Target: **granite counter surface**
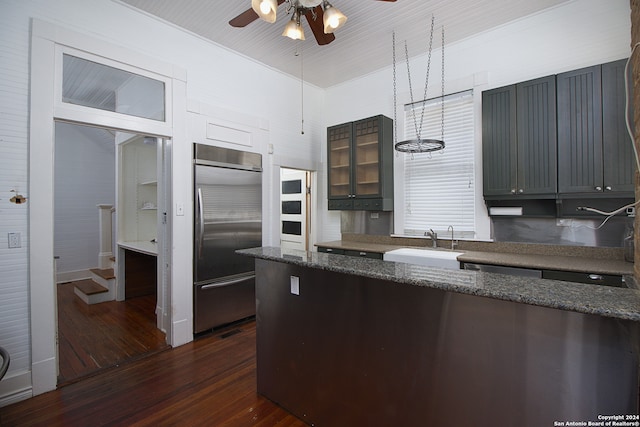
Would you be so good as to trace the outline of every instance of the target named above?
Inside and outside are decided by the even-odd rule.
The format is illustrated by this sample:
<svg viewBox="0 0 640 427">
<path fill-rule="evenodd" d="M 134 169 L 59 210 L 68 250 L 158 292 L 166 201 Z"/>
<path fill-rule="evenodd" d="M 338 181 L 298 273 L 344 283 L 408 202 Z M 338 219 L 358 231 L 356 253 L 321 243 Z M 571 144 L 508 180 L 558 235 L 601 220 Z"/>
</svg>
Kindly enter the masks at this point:
<svg viewBox="0 0 640 427">
<path fill-rule="evenodd" d="M 544 254 L 539 251 L 526 251 L 525 245 L 496 245 L 503 251 L 487 250 L 480 248 L 466 249 L 461 242 L 459 246 L 455 248 L 455 252 L 464 252 L 457 259 L 461 262 L 475 263 L 535 269 L 553 270 L 616 275 L 633 275 L 633 263 L 625 262 L 622 258 L 616 259 L 611 256 L 603 256 L 599 253 L 606 251 L 587 250 L 591 248 L 581 248 L 583 253 L 567 255 L 566 252 L 575 252 L 577 248 L 571 248 L 556 246 L 547 246 L 537 245 L 550 252 Z M 404 247 L 417 247 L 431 250 L 423 243 L 421 247 L 419 242 L 408 245 L 343 239 L 343 240 L 318 243 L 317 246 L 339 249 L 383 253 Z M 447 242 L 443 242 L 442 246 L 437 250 L 447 250 Z"/>
<path fill-rule="evenodd" d="M 635 321 L 640 321 L 640 290 L 632 289 L 583 284 L 543 279 L 539 279 L 465 270 L 448 270 L 388 261 L 315 252 L 310 252 L 270 247 L 263 247 L 240 250 L 239 254 L 272 261 L 281 262 L 312 268 L 384 280 L 397 283 L 428 287 L 447 291 L 473 295 L 557 309 Z"/>
</svg>

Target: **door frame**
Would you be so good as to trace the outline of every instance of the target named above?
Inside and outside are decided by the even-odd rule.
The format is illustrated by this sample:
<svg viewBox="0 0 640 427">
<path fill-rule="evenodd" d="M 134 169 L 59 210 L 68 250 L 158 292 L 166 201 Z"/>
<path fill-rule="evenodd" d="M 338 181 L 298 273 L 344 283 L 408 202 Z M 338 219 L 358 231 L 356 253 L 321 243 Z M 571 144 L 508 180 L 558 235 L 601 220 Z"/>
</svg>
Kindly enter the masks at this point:
<svg viewBox="0 0 640 427">
<path fill-rule="evenodd" d="M 294 244 L 304 243 L 304 250 L 309 250 L 311 229 L 311 172 L 303 169 L 296 169 L 284 167 L 280 167 L 280 206 L 279 210 L 280 216 L 280 246 L 284 248 L 283 240 L 282 221 L 289 220 L 296 221 L 300 218 L 295 218 L 299 215 L 302 216 L 301 220 L 302 226 L 300 238 L 301 242 L 297 242 L 295 238 L 288 240 Z M 303 175 L 300 179 L 302 183 L 301 193 L 297 193 L 286 196 L 282 191 L 282 184 L 285 180 L 289 180 L 285 175 L 290 172 L 294 176 L 298 174 Z M 287 201 L 298 200 L 297 194 L 300 194 L 299 198 L 302 202 L 301 214 L 284 214 L 282 211 L 282 202 Z"/>
<path fill-rule="evenodd" d="M 99 126 L 172 139 L 175 133 L 182 135 L 186 127 L 184 116 L 173 114 L 173 105 L 185 106 L 186 73 L 177 67 L 79 33 L 74 32 L 50 23 L 34 19 L 32 23 L 30 81 L 29 166 L 29 273 L 30 295 L 31 367 L 32 394 L 36 395 L 55 389 L 57 385 L 57 336 L 55 275 L 53 245 L 53 186 L 54 166 L 53 149 L 55 141 L 55 121 L 65 121 Z M 117 113 L 98 111 L 62 103 L 58 96 L 61 92 L 62 51 L 76 51 L 83 56 L 99 56 L 101 63 L 115 63 L 117 67 L 165 81 L 165 112 L 168 120 L 163 122 L 124 116 Z M 185 313 L 185 301 L 181 301 L 177 310 L 169 310 L 176 302 L 167 297 L 164 309 L 167 318 L 166 327 L 167 341 L 174 345 L 189 341 L 184 330 L 179 337 L 174 336 L 174 317 L 189 317 L 191 312 Z M 169 282 L 164 292 L 173 296 L 173 287 Z M 165 260 L 165 264 L 171 264 L 170 260 Z M 175 183 L 171 182 L 172 190 Z"/>
</svg>

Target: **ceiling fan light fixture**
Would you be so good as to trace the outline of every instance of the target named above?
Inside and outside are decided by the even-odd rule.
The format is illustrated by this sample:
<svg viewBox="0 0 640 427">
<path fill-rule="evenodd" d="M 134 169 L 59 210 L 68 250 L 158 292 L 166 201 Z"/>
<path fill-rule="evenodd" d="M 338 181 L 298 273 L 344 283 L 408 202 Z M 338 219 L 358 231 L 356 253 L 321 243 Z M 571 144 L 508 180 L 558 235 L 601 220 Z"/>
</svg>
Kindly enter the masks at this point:
<svg viewBox="0 0 640 427">
<path fill-rule="evenodd" d="M 261 19 L 269 23 L 274 23 L 276 20 L 276 12 L 278 5 L 277 0 L 252 0 L 251 4 L 254 11 Z"/>
<path fill-rule="evenodd" d="M 306 8 L 313 8 L 321 4 L 322 2 L 322 0 L 298 0 L 299 5 Z"/>
<path fill-rule="evenodd" d="M 324 0 L 323 3 L 324 14 L 323 19 L 324 29 L 324 33 L 328 34 L 333 32 L 344 25 L 348 18 L 338 9 L 334 7 L 326 0 Z"/>
<path fill-rule="evenodd" d="M 304 31 L 300 24 L 300 17 L 299 12 L 300 11 L 296 10 L 292 18 L 286 25 L 282 34 L 282 35 L 290 38 L 294 40 L 305 40 Z"/>
</svg>

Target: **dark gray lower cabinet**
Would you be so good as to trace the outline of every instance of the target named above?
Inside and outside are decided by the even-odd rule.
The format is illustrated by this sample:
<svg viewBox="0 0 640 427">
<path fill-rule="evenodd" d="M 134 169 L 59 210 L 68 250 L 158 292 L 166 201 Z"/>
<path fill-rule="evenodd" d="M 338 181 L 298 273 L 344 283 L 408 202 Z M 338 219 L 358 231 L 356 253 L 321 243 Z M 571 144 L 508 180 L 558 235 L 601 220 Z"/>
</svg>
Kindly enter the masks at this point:
<svg viewBox="0 0 640 427">
<path fill-rule="evenodd" d="M 383 255 L 382 253 L 374 252 L 363 251 L 351 250 L 346 250 L 344 255 L 359 257 L 377 259 L 383 259 Z"/>
<path fill-rule="evenodd" d="M 378 252 L 364 251 L 352 250 L 348 250 L 332 248 L 318 246 L 317 248 L 318 252 L 338 254 L 343 255 L 359 257 L 378 259 L 383 259 L 383 254 Z"/>
<path fill-rule="evenodd" d="M 331 248 L 319 246 L 318 245 L 317 250 L 318 252 L 327 253 L 331 253 L 335 254 L 344 255 L 345 253 L 346 252 L 342 249 Z"/>
</svg>

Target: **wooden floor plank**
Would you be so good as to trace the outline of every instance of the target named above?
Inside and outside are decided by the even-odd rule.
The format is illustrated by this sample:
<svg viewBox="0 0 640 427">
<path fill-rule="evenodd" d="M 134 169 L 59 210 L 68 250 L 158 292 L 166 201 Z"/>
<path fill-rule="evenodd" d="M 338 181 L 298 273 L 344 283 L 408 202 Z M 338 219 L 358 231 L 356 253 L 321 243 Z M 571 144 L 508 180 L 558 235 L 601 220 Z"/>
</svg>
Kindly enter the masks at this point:
<svg viewBox="0 0 640 427">
<path fill-rule="evenodd" d="M 268 427 L 276 426 L 301 427 L 306 424 L 272 402 L 258 395 L 256 391 L 255 337 L 256 333 L 255 321 L 238 326 L 240 332 L 222 339 L 223 330 L 179 347 L 100 372 L 96 375 L 65 386 L 57 390 L 0 409 L 0 425 L 9 427 L 18 426 L 89 426 L 98 425 L 121 426 L 214 426 L 237 427 L 253 426 Z"/>
<path fill-rule="evenodd" d="M 119 364 L 131 359 L 167 349 L 165 334 L 156 328 L 155 308 L 156 304 L 155 296 L 143 296 L 124 301 L 111 301 L 89 305 L 74 294 L 74 282 L 57 285 L 59 353 L 59 384 L 76 380 L 84 376 L 93 374 L 101 369 Z"/>
</svg>

